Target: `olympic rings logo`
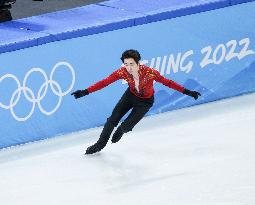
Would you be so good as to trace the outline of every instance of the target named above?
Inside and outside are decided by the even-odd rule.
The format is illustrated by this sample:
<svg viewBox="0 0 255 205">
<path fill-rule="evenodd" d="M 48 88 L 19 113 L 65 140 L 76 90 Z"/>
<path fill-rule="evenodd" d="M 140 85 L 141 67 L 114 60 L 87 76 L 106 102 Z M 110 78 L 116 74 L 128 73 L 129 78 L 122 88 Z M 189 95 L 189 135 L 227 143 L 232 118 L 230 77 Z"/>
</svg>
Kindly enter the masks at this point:
<svg viewBox="0 0 255 205">
<path fill-rule="evenodd" d="M 10 111 L 15 120 L 23 122 L 27 120 L 31 117 L 34 112 L 37 103 L 39 109 L 43 114 L 47 115 L 51 115 L 57 111 L 61 104 L 63 97 L 69 93 L 72 89 L 74 85 L 75 81 L 75 74 L 74 69 L 70 63 L 66 62 L 58 62 L 53 68 L 50 74 L 49 79 L 48 77 L 43 69 L 39 68 L 33 68 L 27 72 L 24 78 L 22 86 L 16 75 L 10 74 L 6 74 L 0 78 L 0 84 L 5 78 L 10 78 L 15 81 L 17 85 L 17 89 L 13 93 L 11 97 L 9 105 L 6 105 L 0 102 L 0 108 L 2 108 Z M 53 78 L 55 72 L 60 66 L 64 66 L 70 70 L 72 77 L 72 81 L 69 87 L 66 91 L 62 91 L 62 90 L 58 82 L 56 82 Z M 21 95 L 22 91 L 27 101 L 32 102 L 32 108 L 28 114 L 24 117 L 20 117 L 14 112 L 14 108 L 20 100 Z M 27 81 L 30 75 L 35 72 L 41 73 L 45 81 L 41 86 L 37 94 L 37 96 L 27 85 Z M 56 106 L 50 111 L 45 110 L 42 106 L 41 102 L 46 95 L 49 87 L 50 87 L 53 93 L 58 97 L 58 101 Z"/>
</svg>

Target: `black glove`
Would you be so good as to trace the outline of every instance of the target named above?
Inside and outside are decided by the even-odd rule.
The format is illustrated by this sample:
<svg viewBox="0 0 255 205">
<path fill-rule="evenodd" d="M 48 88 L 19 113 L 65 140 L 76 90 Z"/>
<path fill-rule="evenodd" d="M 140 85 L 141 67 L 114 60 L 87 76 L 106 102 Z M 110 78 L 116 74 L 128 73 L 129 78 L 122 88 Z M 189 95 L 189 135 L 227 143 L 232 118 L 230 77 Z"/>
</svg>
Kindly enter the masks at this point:
<svg viewBox="0 0 255 205">
<path fill-rule="evenodd" d="M 73 95 L 74 95 L 75 99 L 85 96 L 89 94 L 89 92 L 86 88 L 85 90 L 78 90 L 70 94 Z"/>
<path fill-rule="evenodd" d="M 196 100 L 197 100 L 200 95 L 201 97 L 201 94 L 200 93 L 196 91 L 192 91 L 187 89 L 184 89 L 183 94 L 185 94 L 192 97 Z"/>
</svg>

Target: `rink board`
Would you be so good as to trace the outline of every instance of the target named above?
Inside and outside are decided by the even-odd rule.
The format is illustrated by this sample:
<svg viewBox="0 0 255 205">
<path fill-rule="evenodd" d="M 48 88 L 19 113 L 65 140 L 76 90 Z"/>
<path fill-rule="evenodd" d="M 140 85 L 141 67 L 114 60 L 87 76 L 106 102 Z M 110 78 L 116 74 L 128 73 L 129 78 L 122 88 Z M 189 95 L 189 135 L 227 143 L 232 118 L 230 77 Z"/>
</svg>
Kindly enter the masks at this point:
<svg viewBox="0 0 255 205">
<path fill-rule="evenodd" d="M 153 15 L 114 5 L 90 5 L 91 15 L 96 6 L 103 10 L 109 8 L 116 12 L 109 14 L 109 18 L 116 18 L 114 23 L 105 20 L 103 28 L 95 27 L 87 30 L 77 29 L 72 35 L 69 31 L 60 36 L 61 28 L 57 26 L 54 31 L 50 30 L 44 33 L 38 30 L 46 28 L 39 24 L 39 17 L 33 17 L 29 20 L 34 29 L 22 31 L 31 41 L 22 39 L 22 33 L 19 40 L 24 44 L 10 42 L 0 49 L 4 49 L 0 55 L 0 103 L 1 127 L 0 148 L 29 142 L 102 125 L 110 114 L 114 106 L 127 87 L 124 81 L 118 81 L 104 89 L 78 100 L 74 100 L 70 93 L 77 89 L 83 89 L 95 82 L 102 79 L 121 66 L 120 55 L 125 49 L 134 48 L 140 51 L 143 63 L 156 69 L 163 75 L 183 85 L 187 88 L 201 92 L 202 97 L 196 101 L 189 97 L 169 89 L 163 85 L 155 84 L 155 104 L 148 114 L 150 115 L 247 93 L 255 91 L 255 77 L 254 73 L 255 61 L 255 12 L 255 1 L 232 6 L 185 16 L 161 20 L 153 20 Z M 0 29 L 5 26 L 12 31 L 17 27 L 28 25 L 28 20 L 24 20 L 1 25 Z M 53 18 L 56 23 L 64 21 L 53 13 L 43 17 L 49 24 Z M 120 11 L 126 12 L 131 18 L 121 17 Z M 118 22 L 118 17 L 127 19 L 122 20 L 124 24 Z M 135 20 L 131 17 L 135 14 Z M 155 19 L 159 15 L 155 14 Z M 75 26 L 79 27 L 78 22 Z M 8 27 L 11 23 L 12 28 Z"/>
<path fill-rule="evenodd" d="M 228 0 L 177 0 L 173 1 L 163 0 L 152 1 L 140 0 L 113 0 L 97 4 L 90 5 L 62 11 L 26 18 L 0 24 L 1 37 L 0 40 L 0 53 L 13 51 L 18 49 L 41 45 L 47 43 L 67 39 L 95 34 L 138 25 L 144 24 L 161 20 L 173 18 L 178 16 L 182 16 L 200 12 L 230 6 L 232 1 Z"/>
</svg>

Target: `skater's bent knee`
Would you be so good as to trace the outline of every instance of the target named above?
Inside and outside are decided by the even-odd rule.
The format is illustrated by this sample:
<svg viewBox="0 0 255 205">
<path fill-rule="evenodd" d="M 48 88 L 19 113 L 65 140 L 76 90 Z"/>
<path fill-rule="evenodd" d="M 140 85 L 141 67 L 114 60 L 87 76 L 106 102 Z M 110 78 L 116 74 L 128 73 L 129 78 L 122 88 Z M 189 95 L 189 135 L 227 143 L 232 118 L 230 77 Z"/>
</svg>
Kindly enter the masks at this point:
<svg viewBox="0 0 255 205">
<path fill-rule="evenodd" d="M 108 123 L 113 126 L 116 127 L 118 125 L 119 121 L 114 119 L 111 117 L 110 116 L 107 120 L 107 124 Z"/>
</svg>

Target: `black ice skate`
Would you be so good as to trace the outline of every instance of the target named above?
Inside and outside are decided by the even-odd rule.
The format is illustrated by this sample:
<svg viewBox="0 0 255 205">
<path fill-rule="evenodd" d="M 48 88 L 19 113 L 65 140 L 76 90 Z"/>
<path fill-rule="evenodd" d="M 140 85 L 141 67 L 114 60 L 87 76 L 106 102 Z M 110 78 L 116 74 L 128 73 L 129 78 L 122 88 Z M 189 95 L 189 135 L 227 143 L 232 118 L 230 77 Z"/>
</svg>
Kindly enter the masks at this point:
<svg viewBox="0 0 255 205">
<path fill-rule="evenodd" d="M 94 145 L 93 145 L 89 147 L 88 147 L 85 154 L 88 155 L 89 154 L 93 154 L 97 152 L 101 151 L 101 149 L 98 149 L 100 148 Z"/>
</svg>

